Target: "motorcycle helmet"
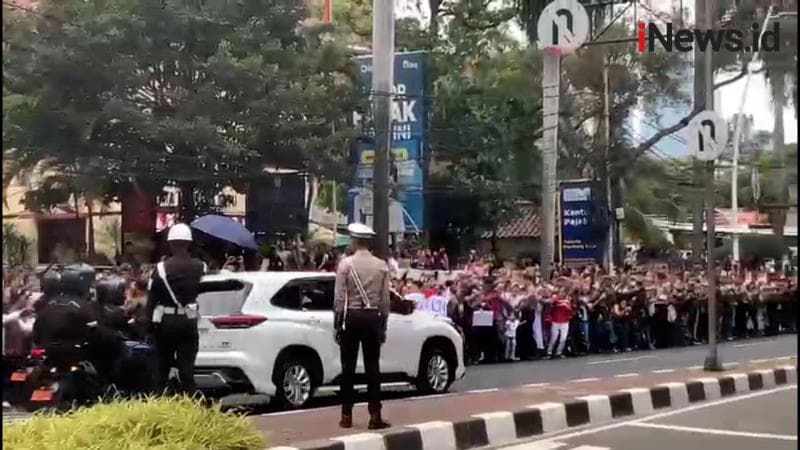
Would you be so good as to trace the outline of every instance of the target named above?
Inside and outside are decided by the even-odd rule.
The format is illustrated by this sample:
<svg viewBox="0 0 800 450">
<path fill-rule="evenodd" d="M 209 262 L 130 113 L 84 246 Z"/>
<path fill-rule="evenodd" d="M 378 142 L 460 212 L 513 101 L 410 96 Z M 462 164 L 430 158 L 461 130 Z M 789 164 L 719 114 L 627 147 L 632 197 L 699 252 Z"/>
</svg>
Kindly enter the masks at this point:
<svg viewBox="0 0 800 450">
<path fill-rule="evenodd" d="M 62 294 L 76 295 L 83 299 L 87 299 L 90 293 L 92 285 L 94 284 L 96 276 L 94 268 L 86 264 L 78 263 L 66 267 L 61 275 Z"/>
<path fill-rule="evenodd" d="M 123 279 L 115 276 L 114 278 L 103 280 L 96 287 L 97 302 L 104 305 L 116 306 L 120 306 L 124 304 L 125 296 L 125 283 Z"/>
<path fill-rule="evenodd" d="M 62 291 L 61 278 L 61 274 L 56 271 L 48 271 L 43 275 L 41 282 L 42 293 L 45 298 L 52 298 L 58 296 Z"/>
</svg>

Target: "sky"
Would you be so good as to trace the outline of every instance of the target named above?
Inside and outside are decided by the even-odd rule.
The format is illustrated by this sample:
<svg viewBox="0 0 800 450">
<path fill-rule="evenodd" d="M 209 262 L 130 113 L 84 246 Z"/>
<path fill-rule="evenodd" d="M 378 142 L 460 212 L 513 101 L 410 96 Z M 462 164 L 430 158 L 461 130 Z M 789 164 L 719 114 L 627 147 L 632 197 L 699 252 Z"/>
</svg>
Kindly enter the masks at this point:
<svg viewBox="0 0 800 450">
<path fill-rule="evenodd" d="M 774 124 L 774 118 L 769 88 L 763 73 L 752 75 L 746 95 L 743 111 L 744 115 L 753 115 L 753 131 L 763 130 L 772 131 Z M 744 78 L 721 88 L 715 93 L 715 108 L 727 121 L 738 112 L 746 82 Z M 684 157 L 689 155 L 685 145 L 680 141 L 685 141 L 685 129 L 674 135 L 661 140 L 656 146 L 656 152 L 672 157 Z M 693 20 L 693 2 L 689 1 L 669 0 L 644 0 L 654 11 L 669 12 L 676 8 L 680 4 L 685 8 L 688 22 Z M 793 108 L 789 106 L 783 110 L 784 126 L 784 138 L 786 143 L 797 143 L 797 121 L 795 117 Z M 665 108 L 661 110 L 662 116 L 662 124 L 667 126 L 678 121 L 691 111 L 691 106 L 675 109 Z M 643 123 L 633 123 L 632 127 L 641 132 L 640 138 L 645 139 L 657 131 L 651 126 Z M 714 77 L 717 83 L 735 75 L 731 73 L 719 73 Z M 691 74 L 687 74 L 686 81 L 686 92 L 691 93 L 693 83 Z"/>
<path fill-rule="evenodd" d="M 769 131 L 773 130 L 774 120 L 769 89 L 763 73 L 752 75 L 747 93 L 743 111 L 745 115 L 753 115 L 753 131 L 764 130 Z M 691 104 L 677 108 L 660 108 L 659 112 L 661 116 L 660 124 L 655 122 L 653 117 L 646 117 L 639 111 L 634 111 L 629 127 L 638 135 L 637 139 L 643 140 L 653 135 L 661 127 L 669 126 L 677 122 L 691 111 Z M 719 89 L 716 94 L 717 109 L 726 120 L 738 112 L 746 80 L 742 79 Z M 685 129 L 660 140 L 653 149 L 657 154 L 668 157 L 685 157 L 689 155 L 685 145 L 686 135 Z M 693 2 L 685 0 L 641 0 L 643 4 L 657 12 L 670 12 L 678 9 L 682 6 L 685 10 L 685 16 L 690 23 L 693 19 Z M 395 0 L 397 17 L 428 17 L 427 1 L 412 0 Z M 797 143 L 797 123 L 792 106 L 790 106 L 784 109 L 784 138 L 786 143 Z M 517 24 L 512 23 L 509 32 L 523 42 L 526 37 Z M 685 75 L 685 92 L 691 97 L 693 80 L 690 69 Z M 726 73 L 717 73 L 715 82 L 719 82 L 735 75 Z M 639 7 L 637 17 L 641 19 L 646 12 L 645 7 Z"/>
</svg>

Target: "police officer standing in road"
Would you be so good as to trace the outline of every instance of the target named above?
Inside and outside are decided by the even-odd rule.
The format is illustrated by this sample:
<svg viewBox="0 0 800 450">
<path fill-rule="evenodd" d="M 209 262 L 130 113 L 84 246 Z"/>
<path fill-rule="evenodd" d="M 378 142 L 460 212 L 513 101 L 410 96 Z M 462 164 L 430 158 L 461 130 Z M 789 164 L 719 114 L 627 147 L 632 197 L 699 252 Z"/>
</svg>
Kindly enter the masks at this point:
<svg viewBox="0 0 800 450">
<path fill-rule="evenodd" d="M 162 390 L 167 387 L 170 370 L 175 366 L 178 371 L 181 391 L 190 395 L 195 393 L 194 366 L 199 344 L 199 339 L 197 323 L 198 317 L 197 298 L 205 266 L 200 260 L 192 257 L 188 251 L 192 241 L 192 231 L 186 224 L 175 224 L 169 230 L 167 238 L 171 256 L 158 264 L 151 277 L 149 288 L 148 307 L 148 315 L 151 319 L 151 330 L 155 342 L 159 368 L 159 385 Z"/>
<path fill-rule="evenodd" d="M 335 287 L 334 320 L 335 338 L 340 347 L 342 371 L 341 381 L 342 413 L 340 424 L 342 428 L 352 428 L 352 412 L 354 400 L 353 387 L 355 369 L 360 345 L 363 350 L 363 357 L 367 380 L 369 402 L 368 407 L 370 415 L 369 429 L 382 429 L 391 426 L 381 417 L 380 386 L 380 347 L 386 341 L 387 322 L 390 309 L 389 287 L 390 283 L 387 263 L 371 254 L 369 245 L 375 234 L 371 228 L 363 224 L 353 223 L 348 226 L 354 252 L 352 256 L 344 258 L 338 265 Z"/>
</svg>

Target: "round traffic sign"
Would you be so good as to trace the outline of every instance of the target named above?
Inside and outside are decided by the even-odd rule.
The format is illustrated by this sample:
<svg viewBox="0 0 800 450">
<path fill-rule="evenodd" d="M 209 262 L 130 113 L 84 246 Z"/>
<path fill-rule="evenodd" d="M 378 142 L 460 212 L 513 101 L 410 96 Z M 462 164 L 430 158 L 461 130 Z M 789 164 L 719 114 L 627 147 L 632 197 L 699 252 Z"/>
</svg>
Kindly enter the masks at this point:
<svg viewBox="0 0 800 450">
<path fill-rule="evenodd" d="M 689 149 L 694 157 L 702 161 L 713 161 L 720 155 L 727 145 L 728 133 L 727 123 L 723 118 L 713 111 L 706 110 L 699 113 L 689 122 L 688 126 L 689 140 L 688 139 Z"/>
<path fill-rule="evenodd" d="M 576 0 L 554 0 L 543 9 L 537 24 L 538 45 L 543 49 L 556 48 L 562 55 L 574 52 L 588 39 L 590 26 L 589 17 L 585 8 Z"/>
</svg>

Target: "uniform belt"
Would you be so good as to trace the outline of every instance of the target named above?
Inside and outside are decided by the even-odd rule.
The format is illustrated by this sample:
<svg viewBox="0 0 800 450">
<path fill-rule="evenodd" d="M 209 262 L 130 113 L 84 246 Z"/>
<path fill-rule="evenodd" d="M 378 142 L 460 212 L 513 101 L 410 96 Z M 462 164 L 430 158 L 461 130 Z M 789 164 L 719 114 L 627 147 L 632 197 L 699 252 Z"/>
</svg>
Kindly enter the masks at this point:
<svg viewBox="0 0 800 450">
<path fill-rule="evenodd" d="M 186 308 L 182 306 L 183 307 L 163 307 L 164 313 L 164 314 L 169 315 L 186 315 Z"/>
<path fill-rule="evenodd" d="M 375 307 L 349 307 L 348 310 L 376 310 L 379 308 Z"/>
</svg>

